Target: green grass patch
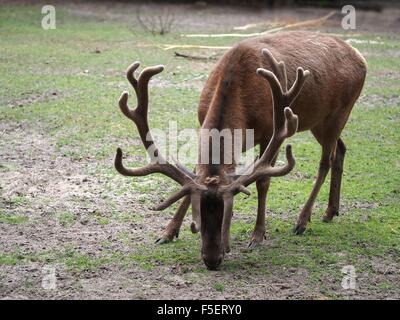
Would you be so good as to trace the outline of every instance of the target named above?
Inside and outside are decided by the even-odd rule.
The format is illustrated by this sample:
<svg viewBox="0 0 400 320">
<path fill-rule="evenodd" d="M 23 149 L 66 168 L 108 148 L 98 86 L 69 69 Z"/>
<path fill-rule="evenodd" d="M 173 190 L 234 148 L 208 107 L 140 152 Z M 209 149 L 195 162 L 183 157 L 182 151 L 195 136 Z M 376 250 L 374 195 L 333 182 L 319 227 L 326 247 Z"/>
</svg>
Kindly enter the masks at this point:
<svg viewBox="0 0 400 320">
<path fill-rule="evenodd" d="M 18 224 L 23 224 L 28 222 L 29 221 L 29 217 L 19 214 L 11 214 L 13 213 L 7 214 L 3 212 L 0 212 L 0 223 L 11 224 L 15 225 Z"/>
</svg>

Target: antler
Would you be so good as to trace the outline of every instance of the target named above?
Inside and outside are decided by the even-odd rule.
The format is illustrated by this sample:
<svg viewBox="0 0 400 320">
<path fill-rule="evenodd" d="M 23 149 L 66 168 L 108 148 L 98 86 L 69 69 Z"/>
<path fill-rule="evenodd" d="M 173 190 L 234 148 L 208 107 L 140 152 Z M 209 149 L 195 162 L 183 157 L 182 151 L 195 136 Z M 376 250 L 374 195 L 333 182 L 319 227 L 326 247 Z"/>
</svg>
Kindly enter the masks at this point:
<svg viewBox="0 0 400 320">
<path fill-rule="evenodd" d="M 273 135 L 266 149 L 260 158 L 256 160 L 254 164 L 245 169 L 244 171 L 231 185 L 227 186 L 225 192 L 228 190 L 235 194 L 239 192 L 243 192 L 243 188 L 265 176 L 282 176 L 291 171 L 295 164 L 295 161 L 292 154 L 291 145 L 287 145 L 286 152 L 287 164 L 282 167 L 273 167 L 272 163 L 285 139 L 291 136 L 297 131 L 298 123 L 298 117 L 292 111 L 290 107 L 300 92 L 306 79 L 310 72 L 300 67 L 297 70 L 297 74 L 296 79 L 291 88 L 287 90 L 287 78 L 285 65 L 283 61 L 278 62 L 269 50 L 263 48 L 262 53 L 271 66 L 273 72 L 262 68 L 257 69 L 257 74 L 263 77 L 268 81 L 272 95 L 273 101 Z"/>
<path fill-rule="evenodd" d="M 164 68 L 162 65 L 145 68 L 140 74 L 138 79 L 135 78 L 134 74 L 140 63 L 135 61 L 127 70 L 126 75 L 128 80 L 134 88 L 137 98 L 137 105 L 136 109 L 131 109 L 128 105 L 128 92 L 124 91 L 119 100 L 119 106 L 123 114 L 134 122 L 137 128 L 143 144 L 148 154 L 151 159 L 151 163 L 141 168 L 129 169 L 124 166 L 122 160 L 123 155 L 122 150 L 118 147 L 115 159 L 115 168 L 121 174 L 127 176 L 145 176 L 154 173 L 160 173 L 169 177 L 182 185 L 182 189 L 172 195 L 153 210 L 163 210 L 185 196 L 196 190 L 206 190 L 206 187 L 198 184 L 192 179 L 196 176 L 181 164 L 177 162 L 174 165 L 168 162 L 160 153 L 153 139 L 148 123 L 148 84 L 152 76 L 162 72 Z"/>
<path fill-rule="evenodd" d="M 287 164 L 281 167 L 273 167 L 272 163 L 277 155 L 280 147 L 283 143 L 285 139 L 291 136 L 297 131 L 298 125 L 298 117 L 292 111 L 290 107 L 300 92 L 306 79 L 310 72 L 300 67 L 297 70 L 297 74 L 296 79 L 291 88 L 287 90 L 287 76 L 284 61 L 278 62 L 269 50 L 263 48 L 262 53 L 272 69 L 272 72 L 262 68 L 257 69 L 257 74 L 263 77 L 268 81 L 272 95 L 273 101 L 273 135 L 267 147 L 261 157 L 243 171 L 241 175 L 235 176 L 235 180 L 229 185 L 220 189 L 224 199 L 224 207 L 231 209 L 234 195 L 240 192 L 248 194 L 250 193 L 245 187 L 258 180 L 263 177 L 273 177 L 285 175 L 291 171 L 295 164 L 295 160 L 292 154 L 291 144 L 286 146 L 286 152 Z M 222 236 L 227 246 L 229 246 L 229 230 L 230 218 L 224 213 L 222 232 Z"/>
</svg>

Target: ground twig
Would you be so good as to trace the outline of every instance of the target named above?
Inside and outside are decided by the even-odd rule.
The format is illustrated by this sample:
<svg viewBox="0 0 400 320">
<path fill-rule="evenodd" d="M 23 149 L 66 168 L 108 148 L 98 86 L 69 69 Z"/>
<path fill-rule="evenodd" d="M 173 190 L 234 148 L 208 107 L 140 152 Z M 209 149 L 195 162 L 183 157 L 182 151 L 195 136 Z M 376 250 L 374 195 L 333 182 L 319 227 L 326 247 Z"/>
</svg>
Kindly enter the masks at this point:
<svg viewBox="0 0 400 320">
<path fill-rule="evenodd" d="M 183 54 L 175 51 L 174 53 L 176 57 L 180 57 L 192 60 L 217 60 L 217 54 L 216 54 L 209 56 L 198 56 Z"/>
</svg>

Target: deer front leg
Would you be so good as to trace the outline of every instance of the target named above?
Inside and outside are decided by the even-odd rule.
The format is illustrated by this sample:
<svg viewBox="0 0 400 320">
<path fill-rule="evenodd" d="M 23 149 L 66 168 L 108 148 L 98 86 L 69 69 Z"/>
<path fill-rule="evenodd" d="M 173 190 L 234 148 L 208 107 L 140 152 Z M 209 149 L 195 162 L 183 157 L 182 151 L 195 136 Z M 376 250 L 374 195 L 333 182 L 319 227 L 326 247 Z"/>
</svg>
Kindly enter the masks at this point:
<svg viewBox="0 0 400 320">
<path fill-rule="evenodd" d="M 270 182 L 270 177 L 257 180 L 256 184 L 258 195 L 258 205 L 256 222 L 254 230 L 252 234 L 250 244 L 249 242 L 248 248 L 252 249 L 256 247 L 257 245 L 261 244 L 265 236 L 265 219 L 266 203 L 267 193 L 269 188 Z"/>
<path fill-rule="evenodd" d="M 255 227 L 252 234 L 250 244 L 249 242 L 248 248 L 252 249 L 256 247 L 257 245 L 261 244 L 265 236 L 265 220 L 266 206 L 267 194 L 269 189 L 270 183 L 270 177 L 267 177 L 256 181 L 257 192 L 258 196 L 258 205 L 256 222 Z M 277 156 L 272 160 L 271 165 L 274 166 L 276 161 Z M 266 147 L 261 147 L 261 153 L 263 153 Z"/>
<path fill-rule="evenodd" d="M 162 244 L 170 242 L 176 237 L 177 238 L 179 233 L 182 222 L 190 205 L 190 196 L 186 196 L 181 203 L 178 208 L 175 214 L 166 227 L 163 231 L 159 238 L 154 242 L 157 244 Z"/>
</svg>

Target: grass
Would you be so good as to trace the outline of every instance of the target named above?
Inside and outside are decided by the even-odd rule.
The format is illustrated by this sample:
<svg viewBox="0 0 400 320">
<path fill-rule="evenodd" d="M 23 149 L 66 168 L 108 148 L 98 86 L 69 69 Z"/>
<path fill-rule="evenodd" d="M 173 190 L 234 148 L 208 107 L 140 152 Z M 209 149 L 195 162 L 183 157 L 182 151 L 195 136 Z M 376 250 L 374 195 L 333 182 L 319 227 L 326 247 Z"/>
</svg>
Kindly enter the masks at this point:
<svg viewBox="0 0 400 320">
<path fill-rule="evenodd" d="M 23 224 L 29 221 L 29 219 L 27 216 L 19 214 L 7 214 L 3 212 L 0 212 L 0 223 L 11 224 Z"/>
<path fill-rule="evenodd" d="M 1 253 L 0 256 L 0 265 L 9 265 L 14 266 L 12 265 L 17 265 L 21 259 L 21 256 L 18 256 L 14 254 L 5 254 Z"/>
<path fill-rule="evenodd" d="M 56 30 L 46 31 L 39 28 L 40 8 L 36 6 L 4 6 L 0 12 L 0 122 L 28 122 L 32 128 L 38 127 L 54 140 L 59 153 L 74 160 L 95 159 L 99 165 L 87 172 L 109 177 L 117 174 L 106 164 L 111 160 L 118 145 L 123 145 L 126 153 L 144 156 L 143 148 L 137 143 L 137 135 L 132 125 L 118 110 L 117 101 L 121 91 L 129 88 L 122 71 L 134 60 L 140 60 L 143 66 L 165 63 L 166 70 L 156 78 L 162 85 L 150 86 L 151 103 L 150 127 L 166 129 L 169 120 L 178 120 L 178 130 L 185 128 L 198 128 L 196 110 L 201 88 L 185 84 L 194 79 L 205 80 L 213 64 L 201 65 L 196 62 L 171 58 L 173 53 L 154 48 L 136 46 L 139 38 L 141 43 L 164 42 L 185 42 L 174 33 L 163 37 L 149 35 L 137 30 L 136 35 L 132 34 L 126 21 L 99 22 L 94 18 L 80 19 L 62 8 L 56 12 L 59 20 Z M 341 284 L 341 266 L 351 264 L 375 278 L 375 272 L 371 264 L 373 258 L 389 263 L 399 263 L 400 249 L 400 163 L 398 157 L 400 133 L 399 116 L 400 60 L 389 52 L 400 49 L 400 39 L 381 35 L 381 44 L 355 44 L 361 52 L 368 52 L 369 72 L 362 99 L 357 103 L 342 136 L 347 146 L 342 193 L 342 215 L 330 224 L 319 222 L 328 200 L 329 176 L 320 192 L 309 228 L 302 237 L 293 236 L 291 232 L 297 214 L 306 200 L 315 179 L 320 152 L 319 147 L 309 133 L 302 133 L 290 138 L 297 161 L 294 172 L 285 177 L 274 179 L 268 197 L 268 208 L 275 214 L 267 218 L 267 245 L 251 252 L 242 249 L 251 235 L 257 202 L 255 188 L 251 187 L 252 197 L 237 197 L 234 209 L 236 219 L 232 227 L 233 248 L 236 253 L 224 263 L 223 273 L 239 273 L 243 271 L 267 278 L 273 269 L 301 268 L 307 270 L 307 283 L 312 290 L 324 290 L 326 296 L 336 297 L 336 293 L 326 285 L 326 281 Z M 62 248 L 50 254 L 52 262 L 66 264 L 70 270 L 77 272 L 95 269 L 105 264 L 118 263 L 128 266 L 133 262 L 149 272 L 160 266 L 169 266 L 180 263 L 200 273 L 205 272 L 199 258 L 200 239 L 183 229 L 180 239 L 166 246 L 149 247 L 149 242 L 142 245 L 133 242 L 122 234 L 118 240 L 131 248 L 131 253 L 126 255 L 106 249 L 102 254 L 95 256 L 80 253 L 73 250 L 62 253 Z M 166 194 L 176 187 L 157 175 L 156 177 L 134 179 L 116 192 L 132 192 L 144 194 L 139 200 L 143 206 L 152 206 L 154 199 L 146 195 L 157 194 L 160 189 Z M 109 227 L 110 222 L 127 223 L 143 223 L 143 217 L 138 213 L 111 212 L 93 215 L 99 224 Z M 31 256 L 9 253 L 0 255 L 0 264 L 11 265 L 28 262 L 34 259 L 47 260 L 38 253 Z M 22 224 L 29 220 L 25 215 L 12 215 L 0 212 L 0 224 Z M 56 217 L 63 227 L 72 226 L 77 218 L 72 213 L 63 212 Z M 193 39 L 192 43 L 231 44 L 235 39 Z M 23 197 L 14 197 L 8 201 L 14 206 L 23 206 L 28 201 Z M 214 290 L 221 292 L 225 290 L 224 283 L 214 283 Z M 391 287 L 391 283 L 381 281 L 378 287 L 383 290 Z M 15 104 L 31 97 L 32 102 L 11 108 Z M 365 35 L 358 38 L 369 39 L 374 35 Z M 162 214 L 169 215 L 173 212 L 172 208 Z M 55 98 L 47 93 L 57 91 Z M 386 77 L 390 71 L 396 77 Z M 130 103 L 134 105 L 134 98 L 131 94 Z M 94 53 L 97 47 L 102 53 Z M 138 158 L 132 165 L 140 163 Z"/>
<path fill-rule="evenodd" d="M 14 206 L 18 206 L 26 204 L 28 201 L 26 197 L 22 196 L 13 196 L 8 199 L 9 204 L 10 204 Z"/>
<path fill-rule="evenodd" d="M 64 227 L 69 227 L 75 224 L 76 218 L 74 214 L 69 212 L 63 212 L 58 215 L 58 222 Z"/>
<path fill-rule="evenodd" d="M 218 282 L 214 284 L 214 289 L 219 292 L 223 292 L 225 288 L 224 284 L 220 283 L 218 283 Z"/>
</svg>

